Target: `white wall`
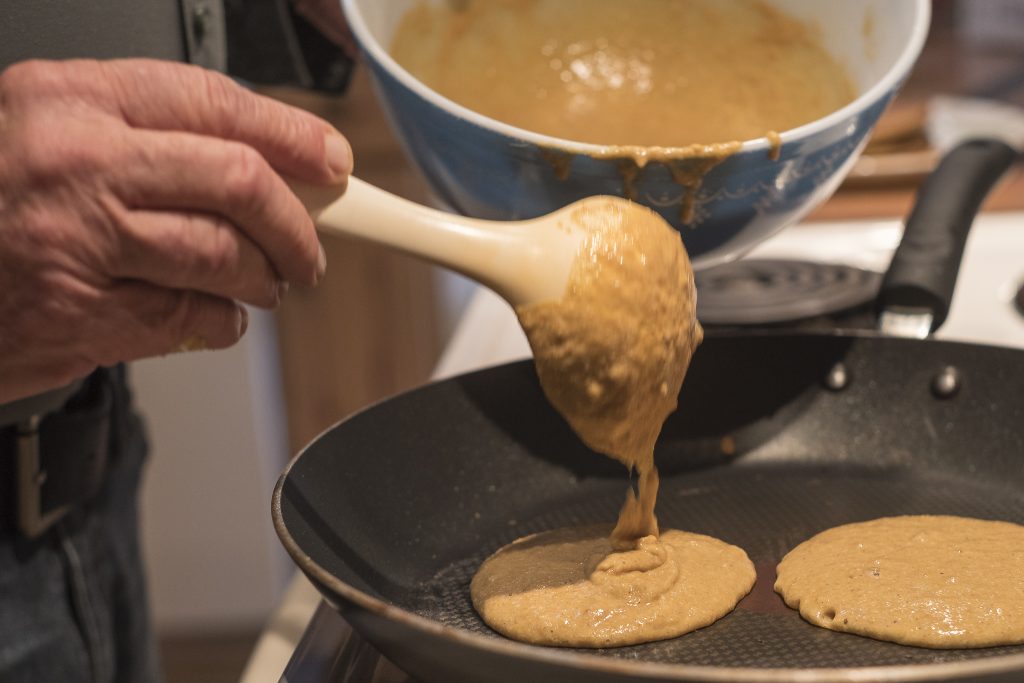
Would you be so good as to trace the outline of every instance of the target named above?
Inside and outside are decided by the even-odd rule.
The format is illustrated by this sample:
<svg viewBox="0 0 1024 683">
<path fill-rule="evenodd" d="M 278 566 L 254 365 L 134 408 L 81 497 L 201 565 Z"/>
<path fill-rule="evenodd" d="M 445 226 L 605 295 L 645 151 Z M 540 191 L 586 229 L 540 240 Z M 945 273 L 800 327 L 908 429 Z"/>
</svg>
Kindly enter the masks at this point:
<svg viewBox="0 0 1024 683">
<path fill-rule="evenodd" d="M 216 630 L 260 625 L 277 602 L 293 567 L 277 540 L 269 517 L 272 487 L 289 456 L 273 315 L 251 309 L 249 329 L 241 342 L 230 350 L 177 355 L 134 363 L 131 377 L 138 407 L 148 422 L 152 455 L 143 490 L 143 544 L 148 567 L 153 611 L 157 627 L 166 631 Z"/>
<path fill-rule="evenodd" d="M 210 631 L 261 626 L 295 570 L 273 531 L 270 514 L 271 492 L 290 456 L 273 314 L 250 308 L 250 324 L 243 341 L 229 350 L 175 355 L 134 363 L 130 375 L 137 405 L 149 428 L 151 455 L 143 490 L 143 543 L 156 626 L 165 631 Z M 478 285 L 464 278 L 439 269 L 438 315 L 443 334 L 447 337 Z"/>
</svg>

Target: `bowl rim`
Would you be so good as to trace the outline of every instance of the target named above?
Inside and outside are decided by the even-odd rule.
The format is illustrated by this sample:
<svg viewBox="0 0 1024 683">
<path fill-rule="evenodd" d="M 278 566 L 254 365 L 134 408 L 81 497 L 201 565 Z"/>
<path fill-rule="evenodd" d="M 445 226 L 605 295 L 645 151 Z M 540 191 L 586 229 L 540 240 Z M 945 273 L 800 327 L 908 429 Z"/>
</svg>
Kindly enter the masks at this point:
<svg viewBox="0 0 1024 683">
<path fill-rule="evenodd" d="M 385 69 L 404 86 L 432 104 L 479 127 L 496 132 L 507 137 L 551 149 L 557 149 L 600 158 L 618 158 L 624 156 L 636 156 L 636 151 L 657 150 L 660 155 L 670 156 L 671 150 L 688 148 L 632 145 L 603 145 L 560 138 L 518 127 L 479 113 L 442 95 L 419 80 L 398 63 L 372 34 L 363 17 L 358 0 L 340 0 L 346 19 L 362 50 Z M 851 102 L 827 115 L 797 127 L 779 133 L 782 147 L 801 139 L 809 138 L 830 128 L 867 109 L 891 91 L 896 89 L 910 72 L 922 49 L 929 31 L 931 15 L 931 0 L 906 0 L 913 3 L 915 13 L 909 36 L 900 53 L 885 74 Z M 773 144 L 766 136 L 743 140 L 737 153 L 765 151 Z M 698 147 L 726 143 L 730 141 L 719 141 L 710 143 L 697 143 Z"/>
</svg>

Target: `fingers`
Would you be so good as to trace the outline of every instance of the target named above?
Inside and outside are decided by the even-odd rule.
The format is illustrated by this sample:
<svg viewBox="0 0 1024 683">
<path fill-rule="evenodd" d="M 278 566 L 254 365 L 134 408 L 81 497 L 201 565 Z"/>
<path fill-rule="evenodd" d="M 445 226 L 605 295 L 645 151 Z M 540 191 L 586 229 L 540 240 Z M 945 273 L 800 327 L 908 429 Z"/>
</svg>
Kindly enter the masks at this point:
<svg viewBox="0 0 1024 683">
<path fill-rule="evenodd" d="M 10 358 L 0 358 L 0 369 L 9 374 L 12 386 L 0 386 L 0 395 L 10 396 L 11 390 L 22 396 L 60 386 L 88 374 L 97 367 L 184 351 L 226 348 L 236 343 L 245 333 L 249 318 L 245 307 L 227 299 L 195 291 L 170 289 L 140 281 L 113 281 L 101 287 L 94 287 L 65 274 L 56 282 L 43 282 L 43 286 L 57 287 L 52 298 L 45 299 L 38 308 L 20 317 L 23 328 L 32 328 L 33 319 L 47 326 L 30 337 L 31 345 L 16 351 L 13 365 Z"/>
<path fill-rule="evenodd" d="M 330 181 L 340 185 L 351 168 L 351 152 L 347 144 L 328 124 L 312 115 L 245 91 L 225 77 L 196 68 L 148 60 L 111 61 L 29 62 L 5 70 L 0 78 L 0 95 L 19 112 L 18 122 L 40 122 L 51 112 L 70 110 L 75 114 L 54 132 L 29 136 L 39 161 L 25 168 L 39 168 L 62 180 L 79 177 L 90 184 L 101 174 L 128 209 L 169 210 L 218 215 L 229 221 L 266 255 L 281 281 L 315 285 L 326 266 L 311 219 L 277 172 L 315 184 Z M 265 301 L 256 292 L 245 289 L 245 301 Z"/>
<path fill-rule="evenodd" d="M 7 216 L 0 237 L 0 259 L 12 275 L 0 283 L 0 309 L 7 327 L 0 331 L 0 374 L 16 372 L 9 384 L 40 386 L 84 374 L 93 367 L 191 348 L 223 348 L 236 342 L 245 330 L 248 314 L 236 300 L 271 306 L 279 299 L 279 282 L 314 284 L 325 269 L 322 254 L 311 218 L 278 173 L 311 183 L 342 182 L 352 166 L 348 144 L 319 118 L 246 92 L 223 77 L 189 67 L 137 61 L 106 64 L 95 62 L 30 62 L 0 72 L 0 212 Z"/>
<path fill-rule="evenodd" d="M 115 278 L 141 280 L 173 289 L 192 289 L 266 308 L 274 307 L 279 303 L 286 287 L 263 252 L 249 239 L 224 218 L 209 214 L 157 211 L 132 211 L 128 216 L 121 234 L 120 255 L 110 274 Z"/>
<path fill-rule="evenodd" d="M 235 226 L 266 255 L 281 280 L 305 284 L 316 284 L 326 267 L 313 222 L 306 210 L 285 183 L 253 148 L 239 143 L 213 139 L 186 133 L 158 133 L 150 131 L 134 131 L 122 153 L 123 159 L 107 182 L 129 209 L 162 210 L 201 212 L 222 216 Z M 223 253 L 207 249 L 191 254 L 201 260 L 204 254 L 214 255 Z M 224 225 L 209 240 L 227 239 Z M 193 222 L 190 231 L 194 234 L 205 224 Z M 179 243 L 182 249 L 195 251 L 189 243 Z"/>
<path fill-rule="evenodd" d="M 249 91 L 221 74 L 193 66 L 157 60 L 129 59 L 104 61 L 86 60 L 21 62 L 0 73 L 0 97 L 13 107 L 25 108 L 42 103 L 45 108 L 55 100 L 64 105 L 83 102 L 136 128 L 166 131 L 184 131 L 241 142 L 254 148 L 279 172 L 310 182 L 328 184 L 344 182 L 353 166 L 351 149 L 346 139 L 327 122 L 312 114 Z"/>
<path fill-rule="evenodd" d="M 132 127 L 160 130 L 180 130 L 242 142 L 258 150 L 273 167 L 286 174 L 312 182 L 332 183 L 343 182 L 352 170 L 352 152 L 347 140 L 328 123 L 312 114 L 249 91 L 223 75 L 196 67 L 152 60 L 132 59 L 99 63 L 110 86 L 110 94 L 121 115 Z"/>
<path fill-rule="evenodd" d="M 93 347 L 89 353 L 97 365 L 107 365 L 188 350 L 226 348 L 236 343 L 244 334 L 248 324 L 248 314 L 244 307 L 229 300 L 193 291 L 172 290 L 140 282 L 118 282 L 106 294 L 107 314 L 96 322 L 97 328 L 89 336 Z"/>
<path fill-rule="evenodd" d="M 95 308 L 81 326 L 70 323 L 73 332 L 60 345 L 49 344 L 37 349 L 18 367 L 30 389 L 40 390 L 59 386 L 86 375 L 98 367 L 185 351 L 228 348 L 240 340 L 248 327 L 248 312 L 243 306 L 232 301 L 194 291 L 172 290 L 141 282 L 122 281 L 94 293 Z"/>
</svg>

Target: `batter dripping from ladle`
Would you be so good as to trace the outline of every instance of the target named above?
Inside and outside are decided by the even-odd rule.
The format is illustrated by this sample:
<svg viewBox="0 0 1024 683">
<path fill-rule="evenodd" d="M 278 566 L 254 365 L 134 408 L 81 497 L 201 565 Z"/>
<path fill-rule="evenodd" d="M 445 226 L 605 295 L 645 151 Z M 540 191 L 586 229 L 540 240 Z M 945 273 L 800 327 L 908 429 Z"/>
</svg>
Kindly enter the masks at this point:
<svg viewBox="0 0 1024 683">
<path fill-rule="evenodd" d="M 679 236 L 653 211 L 621 199 L 607 198 L 600 202 L 589 202 L 569 215 L 565 230 L 582 230 L 585 235 L 563 299 L 521 307 L 516 310 L 534 353 L 538 375 L 545 394 L 586 444 L 637 471 L 639 496 L 630 489 L 614 529 L 595 527 L 556 530 L 524 538 L 498 551 L 483 564 L 470 586 L 475 607 L 488 624 L 509 637 L 540 644 L 599 647 L 625 645 L 672 637 L 709 624 L 729 612 L 754 584 L 755 570 L 743 550 L 709 537 L 670 530 L 660 533 L 654 511 L 659 479 L 653 458 L 654 446 L 665 418 L 676 408 L 678 393 L 691 358 L 703 335 L 696 317 L 696 298 L 692 268 Z"/>
</svg>

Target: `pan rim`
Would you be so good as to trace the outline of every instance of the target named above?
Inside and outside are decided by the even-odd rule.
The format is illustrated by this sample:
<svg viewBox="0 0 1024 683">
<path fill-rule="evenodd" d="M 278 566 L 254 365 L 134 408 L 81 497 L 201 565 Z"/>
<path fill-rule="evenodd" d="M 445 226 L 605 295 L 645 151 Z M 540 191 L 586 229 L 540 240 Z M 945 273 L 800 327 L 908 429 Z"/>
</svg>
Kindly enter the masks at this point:
<svg viewBox="0 0 1024 683">
<path fill-rule="evenodd" d="M 559 648 L 538 646 L 474 633 L 443 624 L 375 597 L 337 578 L 305 553 L 291 534 L 284 519 L 282 507 L 283 488 L 294 466 L 325 434 L 392 399 L 472 374 L 530 361 L 518 360 L 440 380 L 378 401 L 340 420 L 324 430 L 291 459 L 278 479 L 273 492 L 271 510 L 274 528 L 286 551 L 302 572 L 357 608 L 398 622 L 410 629 L 499 655 L 530 660 L 539 664 L 553 665 L 588 672 L 629 675 L 639 679 L 752 683 L 763 681 L 769 683 L 880 680 L 898 682 L 909 682 L 953 678 L 964 681 L 970 676 L 990 676 L 1005 673 L 1019 673 L 1024 667 L 1024 654 L 1001 655 L 964 661 L 929 664 L 887 665 L 862 667 L 810 668 L 766 668 L 673 664 L 616 659 L 587 653 L 571 652 Z M 861 334 L 857 331 L 852 334 L 831 332 L 790 335 L 807 336 L 880 337 L 875 333 Z M 944 345 L 990 346 L 961 342 L 929 340 Z M 735 336 L 728 333 L 719 336 Z"/>
</svg>

